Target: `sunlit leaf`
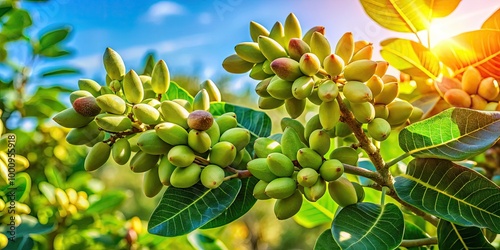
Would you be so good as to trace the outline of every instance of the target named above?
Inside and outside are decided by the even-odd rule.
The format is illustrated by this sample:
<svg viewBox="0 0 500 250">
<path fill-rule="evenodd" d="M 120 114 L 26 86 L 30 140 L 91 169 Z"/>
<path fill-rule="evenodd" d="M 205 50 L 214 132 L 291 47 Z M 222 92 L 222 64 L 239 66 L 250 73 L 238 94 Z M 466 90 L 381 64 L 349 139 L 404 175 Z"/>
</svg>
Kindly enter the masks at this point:
<svg viewBox="0 0 500 250">
<path fill-rule="evenodd" d="M 165 192 L 159 204 L 151 216 L 148 226 L 148 232 L 153 234 L 165 236 L 176 236 L 186 234 L 202 226 L 225 211 L 234 201 L 241 187 L 241 182 L 238 178 L 223 182 L 217 189 L 208 189 L 199 183 L 189 188 L 179 188 L 169 187 Z"/>
<path fill-rule="evenodd" d="M 426 77 L 434 79 L 439 75 L 441 69 L 440 68 L 439 60 L 429 49 L 418 43 L 407 39 L 395 38 L 391 38 L 381 42 L 382 49 L 380 53 L 384 59 L 390 63 L 390 65 L 403 72 L 412 76 L 419 77 Z"/>
<path fill-rule="evenodd" d="M 361 3 L 366 13 L 376 22 L 383 27 L 393 31 L 414 33 L 426 29 L 429 25 L 429 6 L 425 4 L 423 0 L 360 0 Z"/>
<path fill-rule="evenodd" d="M 432 50 L 442 62 L 452 69 L 454 75 L 460 75 L 470 66 L 476 67 L 484 77 L 489 76 L 500 78 L 500 42 L 500 30 L 490 30 L 482 29 L 463 33 L 438 43 Z"/>
<path fill-rule="evenodd" d="M 179 86 L 176 82 L 171 81 L 169 87 L 169 88 L 166 93 L 167 94 L 162 95 L 162 101 L 164 100 L 168 100 L 181 99 L 189 101 L 191 103 L 192 103 L 194 98 L 184 89 Z"/>
<path fill-rule="evenodd" d="M 198 232 L 194 232 L 194 233 L 188 235 L 188 240 L 189 242 L 195 249 L 200 250 L 226 250 L 227 248 L 221 240 L 214 238 Z"/>
<path fill-rule="evenodd" d="M 437 158 L 453 160 L 463 160 L 471 157 L 483 152 L 497 141 L 500 137 L 500 112 L 492 112 L 482 111 L 460 108 L 450 108 L 428 119 L 413 124 L 408 126 L 401 131 L 399 135 L 399 146 L 406 152 L 416 157 L 427 158 Z"/>
<path fill-rule="evenodd" d="M 335 211 L 337 210 L 338 206 L 331 198 L 327 191 L 318 201 L 314 202 L 310 202 L 304 198 L 301 208 L 297 214 L 293 217 L 296 222 L 300 225 L 307 228 L 312 228 L 317 226 L 331 223 L 334 217 Z"/>
<path fill-rule="evenodd" d="M 423 118 L 429 117 L 428 116 L 428 115 L 436 105 L 440 99 L 441 99 L 439 94 L 435 93 L 427 93 L 416 100 L 412 102 L 412 105 L 421 109 L 424 113 Z"/>
<path fill-rule="evenodd" d="M 447 16 L 453 12 L 458 6 L 461 1 L 462 0 L 424 0 L 424 1 L 428 7 L 429 5 L 430 13 L 428 16 L 434 18 L 438 18 Z"/>
<path fill-rule="evenodd" d="M 448 160 L 436 159 L 417 159 L 411 161 L 407 168 L 406 173 L 395 178 L 395 189 L 398 195 L 401 199 L 425 212 L 429 213 L 435 216 L 459 225 L 466 226 L 474 226 L 484 228 L 488 228 L 497 233 L 500 233 L 500 188 L 483 176 L 468 168 L 457 165 Z"/>
<path fill-rule="evenodd" d="M 85 214 L 89 215 L 102 213 L 106 211 L 112 211 L 114 210 L 124 202 L 127 197 L 125 193 L 121 191 L 107 191 L 98 199 L 94 202 L 92 202 L 87 210 L 85 210 Z"/>
<path fill-rule="evenodd" d="M 491 249 L 491 250 L 495 249 L 486 239 L 483 234 L 480 228 L 474 227 L 463 227 L 449 222 L 445 220 L 440 220 L 437 228 L 438 242 L 439 249 Z"/>
<path fill-rule="evenodd" d="M 42 51 L 48 48 L 53 46 L 62 41 L 67 37 L 71 29 L 70 27 L 64 27 L 62 28 L 54 29 L 47 32 L 41 35 L 39 40 L 40 46 L 40 50 Z"/>
<path fill-rule="evenodd" d="M 482 29 L 493 29 L 500 30 L 500 9 L 499 9 L 489 17 L 483 24 L 481 28 Z"/>
<path fill-rule="evenodd" d="M 404 228 L 404 221 L 402 212 L 395 204 L 389 203 L 383 206 L 372 203 L 357 203 L 343 208 L 336 216 L 332 224 L 332 233 L 335 240 L 339 244 L 342 249 L 394 249 L 400 244 L 403 238 Z"/>
<path fill-rule="evenodd" d="M 31 189 L 31 177 L 27 173 L 23 172 L 19 173 L 16 173 L 15 180 L 10 183 L 10 185 L 6 185 L 2 187 L 1 186 L 0 193 L 4 194 L 10 198 L 8 199 L 12 199 L 12 195 L 15 195 L 15 200 L 21 202 L 23 202 L 29 197 Z"/>
<path fill-rule="evenodd" d="M 341 249 L 333 237 L 331 229 L 327 229 L 318 237 L 316 241 L 314 246 L 314 250 L 334 250 Z"/>
<path fill-rule="evenodd" d="M 201 228 L 204 229 L 213 228 L 225 225 L 239 218 L 248 212 L 253 206 L 257 201 L 253 195 L 253 190 L 259 179 L 252 177 L 250 178 L 246 178 L 241 180 L 242 186 L 235 200 L 222 214 L 210 221 Z"/>
<path fill-rule="evenodd" d="M 59 69 L 48 70 L 41 73 L 42 78 L 43 77 L 56 76 L 70 74 L 77 74 L 81 72 L 77 69 L 73 68 L 57 68 Z"/>
</svg>

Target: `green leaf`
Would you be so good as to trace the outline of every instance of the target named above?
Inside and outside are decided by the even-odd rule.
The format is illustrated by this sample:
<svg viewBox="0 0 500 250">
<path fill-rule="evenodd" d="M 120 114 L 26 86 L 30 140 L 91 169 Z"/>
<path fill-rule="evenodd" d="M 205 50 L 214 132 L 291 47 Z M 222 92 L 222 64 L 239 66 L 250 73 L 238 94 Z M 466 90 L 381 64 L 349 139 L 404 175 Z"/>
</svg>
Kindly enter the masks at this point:
<svg viewBox="0 0 500 250">
<path fill-rule="evenodd" d="M 208 189 L 199 183 L 189 188 L 179 188 L 169 187 L 165 192 L 159 204 L 151 216 L 148 225 L 148 232 L 153 234 L 170 237 L 186 234 L 202 226 L 225 211 L 234 201 L 241 187 L 241 182 L 238 178 L 223 182 L 217 189 Z"/>
<path fill-rule="evenodd" d="M 483 24 L 481 27 L 481 29 L 493 29 L 500 30 L 500 9 L 499 9 L 493 13 Z"/>
<path fill-rule="evenodd" d="M 451 68 L 454 75 L 461 75 L 469 66 L 473 66 L 480 71 L 483 77 L 490 76 L 496 78 L 500 78 L 500 43 L 497 42 L 500 40 L 500 30 L 482 29 L 463 33 L 440 42 L 432 50 L 444 64 Z"/>
<path fill-rule="evenodd" d="M 49 224 L 45 224 L 45 225 L 38 222 L 37 218 L 34 217 L 29 215 L 21 215 L 22 221 L 22 222 L 16 229 L 16 237 L 19 237 L 28 236 L 31 234 L 37 234 L 41 235 L 49 233 L 55 230 L 56 229 L 56 225 L 55 223 Z"/>
<path fill-rule="evenodd" d="M 241 179 L 242 186 L 235 200 L 223 213 L 207 223 L 200 228 L 205 229 L 219 227 L 228 224 L 233 221 L 239 218 L 245 214 L 253 207 L 257 200 L 253 197 L 253 191 L 254 187 L 259 180 L 253 177 L 249 177 L 251 178 Z"/>
<path fill-rule="evenodd" d="M 474 227 L 463 227 L 449 222 L 444 220 L 440 220 L 437 230 L 438 240 L 438 245 L 440 249 L 489 249 L 494 250 L 495 248 L 487 241 L 482 232 L 480 228 Z"/>
<path fill-rule="evenodd" d="M 0 6 L 0 18 L 6 14 L 13 9 L 11 4 L 5 3 Z"/>
<path fill-rule="evenodd" d="M 194 233 L 188 235 L 188 240 L 189 242 L 195 249 L 200 250 L 227 250 L 227 248 L 224 244 L 223 242 L 218 239 L 215 239 L 211 237 L 198 232 L 192 232 Z"/>
<path fill-rule="evenodd" d="M 91 203 L 89 207 L 85 212 L 86 215 L 89 215 L 102 213 L 108 211 L 112 211 L 114 210 L 124 202 L 127 197 L 124 192 L 120 191 L 107 191 L 98 199 L 94 202 Z"/>
<path fill-rule="evenodd" d="M 156 63 L 155 57 L 153 52 L 149 52 L 145 57 L 144 62 L 144 68 L 142 72 L 142 75 L 146 75 L 150 76 L 152 73 L 154 67 Z"/>
<path fill-rule="evenodd" d="M 314 246 L 314 250 L 334 250 L 341 249 L 337 242 L 333 238 L 331 229 L 327 229 L 320 235 L 316 241 Z"/>
<path fill-rule="evenodd" d="M 41 193 L 46 197 L 49 202 L 53 204 L 56 202 L 55 195 L 55 187 L 51 184 L 47 182 L 40 182 L 38 186 Z"/>
<path fill-rule="evenodd" d="M 332 233 L 334 238 L 339 244 L 342 249 L 394 249 L 401 243 L 404 231 L 404 220 L 402 212 L 395 204 L 389 203 L 384 206 L 372 203 L 357 203 L 343 208 L 337 215 L 332 224 Z"/>
<path fill-rule="evenodd" d="M 458 6 L 461 1 L 462 0 L 424 0 L 425 4 L 430 7 L 429 8 L 429 20 L 431 20 L 431 18 L 438 18 L 447 16 L 453 12 Z"/>
<path fill-rule="evenodd" d="M 162 97 L 161 101 L 165 100 L 182 99 L 189 101 L 191 103 L 192 103 L 194 98 L 184 89 L 179 86 L 176 82 L 171 81 L 169 87 L 169 88 L 166 93 L 167 94 L 162 95 Z"/>
<path fill-rule="evenodd" d="M 441 71 L 439 59 L 427 48 L 416 42 L 407 39 L 395 38 L 387 39 L 381 42 L 382 49 L 380 53 L 383 58 L 392 66 L 406 74 L 416 77 L 426 77 L 434 79 L 437 78 Z"/>
<path fill-rule="evenodd" d="M 50 183 L 56 187 L 58 187 L 64 189 L 65 187 L 64 181 L 62 176 L 61 175 L 60 171 L 53 166 L 51 165 L 44 167 L 44 172 L 47 179 L 49 183 Z"/>
<path fill-rule="evenodd" d="M 39 52 L 40 55 L 47 57 L 53 58 L 65 56 L 70 54 L 70 52 L 66 50 L 62 49 L 55 45 L 47 48 Z"/>
<path fill-rule="evenodd" d="M 272 125 L 272 121 L 266 113 L 256 110 L 227 103 L 221 102 L 216 103 L 211 103 L 210 108 L 210 112 L 215 116 L 221 115 L 228 112 L 234 112 L 236 116 L 239 126 L 248 129 L 251 133 L 251 139 L 249 143 L 246 148 L 251 155 L 253 154 L 253 145 L 255 140 L 259 137 L 268 137 L 270 134 Z"/>
<path fill-rule="evenodd" d="M 410 222 L 405 220 L 405 229 L 403 239 L 405 240 L 420 239 L 429 238 L 429 234 L 428 236 L 421 228 L 414 224 Z M 407 249 L 411 250 L 414 250 L 427 249 L 426 247 L 412 247 Z"/>
<path fill-rule="evenodd" d="M 453 160 L 457 161 L 467 159 L 483 152 L 494 144 L 500 137 L 500 112 L 492 112 L 482 111 L 460 108 L 450 108 L 428 119 L 413 124 L 408 126 L 401 131 L 399 135 L 399 144 L 402 149 L 409 154 L 415 157 L 426 158 L 437 158 Z"/>
<path fill-rule="evenodd" d="M 15 192 L 15 200 L 21 202 L 23 202 L 29 197 L 31 189 L 31 178 L 27 173 L 23 172 L 19 173 L 16 173 L 15 180 L 12 185 L 7 185 L 3 186 L 0 190 L 2 194 L 3 193 L 7 196 L 11 197 L 11 192 Z"/>
<path fill-rule="evenodd" d="M 68 74 L 78 74 L 81 72 L 77 69 L 73 68 L 58 68 L 60 69 L 49 70 L 42 72 L 41 75 L 43 77 L 56 76 Z"/>
<path fill-rule="evenodd" d="M 29 250 L 34 249 L 35 244 L 33 239 L 30 236 L 26 235 L 27 236 L 16 238 L 16 240 L 14 242 L 10 241 L 5 249 L 6 250 Z"/>
<path fill-rule="evenodd" d="M 65 39 L 68 35 L 70 33 L 71 29 L 70 27 L 64 27 L 62 28 L 54 29 L 47 32 L 41 35 L 39 40 L 40 46 L 40 51 L 42 51 L 59 43 Z"/>
<path fill-rule="evenodd" d="M 331 223 L 334 217 L 335 212 L 339 206 L 331 199 L 328 190 L 320 199 L 315 202 L 310 202 L 305 198 L 303 202 L 301 208 L 297 214 L 293 217 L 295 221 L 300 225 L 307 228 L 312 228 L 320 225 L 327 224 Z"/>
<path fill-rule="evenodd" d="M 488 179 L 474 171 L 468 168 L 457 165 L 450 161 L 439 159 L 420 159 L 416 158 L 410 162 L 405 173 L 395 178 L 395 182 L 394 186 L 397 194 L 401 199 L 425 212 L 429 213 L 440 218 L 462 226 L 474 226 L 482 228 L 488 228 L 497 233 L 500 233 L 500 188 Z"/>
</svg>

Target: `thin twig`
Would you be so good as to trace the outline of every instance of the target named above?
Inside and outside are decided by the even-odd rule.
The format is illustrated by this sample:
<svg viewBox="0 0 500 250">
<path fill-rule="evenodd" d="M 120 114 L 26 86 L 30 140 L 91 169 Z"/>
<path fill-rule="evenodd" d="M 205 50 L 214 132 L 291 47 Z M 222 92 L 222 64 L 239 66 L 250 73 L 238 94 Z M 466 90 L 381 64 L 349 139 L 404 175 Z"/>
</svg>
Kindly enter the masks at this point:
<svg viewBox="0 0 500 250">
<path fill-rule="evenodd" d="M 407 240 L 403 240 L 400 245 L 401 247 L 405 247 L 407 248 L 423 246 L 428 245 L 435 245 L 439 242 L 438 241 L 437 237 L 433 237 L 429 238 L 415 239 Z"/>
</svg>

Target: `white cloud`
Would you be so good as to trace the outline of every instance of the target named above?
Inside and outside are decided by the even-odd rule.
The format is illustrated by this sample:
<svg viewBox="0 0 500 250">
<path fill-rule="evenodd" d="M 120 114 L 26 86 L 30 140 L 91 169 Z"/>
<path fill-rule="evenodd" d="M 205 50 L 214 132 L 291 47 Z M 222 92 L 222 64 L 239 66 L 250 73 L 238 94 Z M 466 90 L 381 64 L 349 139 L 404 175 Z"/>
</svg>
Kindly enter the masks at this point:
<svg viewBox="0 0 500 250">
<path fill-rule="evenodd" d="M 202 13 L 198 16 L 198 20 L 200 24 L 207 25 L 211 23 L 212 23 L 213 19 L 212 15 L 210 13 L 206 12 L 203 13 Z"/>
<path fill-rule="evenodd" d="M 166 1 L 161 1 L 154 4 L 150 7 L 145 15 L 144 20 L 154 23 L 160 23 L 165 17 L 175 15 L 181 15 L 185 13 L 186 11 L 184 7 L 174 2 Z"/>
</svg>

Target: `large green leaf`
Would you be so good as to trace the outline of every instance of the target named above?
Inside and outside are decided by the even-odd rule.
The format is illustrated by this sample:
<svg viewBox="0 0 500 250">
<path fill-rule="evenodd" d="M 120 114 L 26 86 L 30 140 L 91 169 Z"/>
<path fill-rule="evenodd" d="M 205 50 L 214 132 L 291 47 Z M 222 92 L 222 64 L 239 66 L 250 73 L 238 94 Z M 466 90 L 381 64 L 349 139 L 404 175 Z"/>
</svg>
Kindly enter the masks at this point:
<svg viewBox="0 0 500 250">
<path fill-rule="evenodd" d="M 15 194 L 15 200 L 20 202 L 24 202 L 26 198 L 28 198 L 30 194 L 31 188 L 31 178 L 27 173 L 23 172 L 19 173 L 17 173 L 15 177 L 15 181 L 10 185 L 6 185 L 4 186 L 0 189 L 0 193 L 2 193 L 10 198 L 12 194 Z"/>
<path fill-rule="evenodd" d="M 461 1 L 462 0 L 424 0 L 425 4 L 430 7 L 429 8 L 429 20 L 432 18 L 438 18 L 447 16 L 453 12 L 458 6 Z"/>
<path fill-rule="evenodd" d="M 412 124 L 401 131 L 399 135 L 399 146 L 406 152 L 416 157 L 425 158 L 437 158 L 453 160 L 463 160 L 471 157 L 483 152 L 497 141 L 500 137 L 500 112 L 490 112 L 473 110 L 461 108 L 452 108 L 444 111 L 437 115 L 425 120 Z"/>
<path fill-rule="evenodd" d="M 22 215 L 21 214 L 22 222 L 16 229 L 16 237 L 20 237 L 27 236 L 30 234 L 46 234 L 55 230 L 56 228 L 56 224 L 54 223 L 42 224 L 34 217 L 29 215 Z"/>
<path fill-rule="evenodd" d="M 192 103 L 194 98 L 184 89 L 179 86 L 176 82 L 171 81 L 169 87 L 169 88 L 166 93 L 166 94 L 163 95 L 161 101 L 166 100 L 183 99 L 188 101 L 191 103 Z"/>
<path fill-rule="evenodd" d="M 405 240 L 409 240 L 420 239 L 429 238 L 429 234 L 428 236 L 421 228 L 414 224 L 410 222 L 405 220 L 405 229 L 403 239 Z M 415 250 L 426 249 L 428 248 L 421 246 L 423 247 L 413 247 L 407 249 L 409 250 Z"/>
<path fill-rule="evenodd" d="M 440 42 L 432 50 L 444 64 L 451 68 L 454 75 L 461 75 L 470 65 L 478 69 L 484 77 L 489 76 L 500 78 L 500 42 L 500 30 L 486 29 L 482 29 L 463 33 Z"/>
<path fill-rule="evenodd" d="M 48 31 L 40 36 L 39 42 L 40 44 L 40 51 L 42 51 L 48 48 L 53 46 L 62 41 L 67 37 L 71 29 L 70 27 L 63 27 L 61 28 L 55 29 Z"/>
<path fill-rule="evenodd" d="M 127 198 L 124 192 L 120 191 L 108 191 L 102 195 L 99 199 L 94 202 L 91 203 L 89 207 L 85 212 L 86 215 L 97 214 L 102 213 L 108 211 L 112 211 L 114 210 L 122 204 L 125 200 Z"/>
<path fill-rule="evenodd" d="M 405 73 L 415 77 L 426 77 L 434 79 L 439 75 L 441 69 L 439 60 L 429 49 L 418 43 L 407 39 L 397 38 L 390 38 L 392 39 L 387 39 L 381 42 L 382 49 L 380 53 L 383 58 L 390 63 L 390 65 Z"/>
<path fill-rule="evenodd" d="M 307 228 L 312 228 L 324 224 L 329 224 L 333 220 L 336 209 L 337 210 L 338 206 L 331 198 L 327 191 L 318 201 L 314 202 L 310 202 L 304 198 L 301 208 L 297 214 L 293 217 L 296 222 L 300 225 Z"/>
<path fill-rule="evenodd" d="M 341 249 L 337 242 L 333 238 L 331 229 L 327 229 L 320 235 L 316 241 L 314 246 L 314 250 L 334 250 Z"/>
<path fill-rule="evenodd" d="M 395 249 L 401 242 L 403 238 L 404 228 L 404 220 L 402 212 L 395 204 L 389 203 L 384 206 L 372 203 L 358 203 L 343 208 L 336 216 L 332 224 L 332 233 L 334 238 L 338 243 L 342 249 Z"/>
<path fill-rule="evenodd" d="M 257 201 L 253 195 L 253 190 L 256 184 L 259 180 L 254 177 L 250 177 L 241 180 L 242 186 L 235 200 L 222 214 L 210 221 L 201 228 L 204 229 L 213 228 L 225 225 L 239 218 L 248 212 L 253 206 Z"/>
<path fill-rule="evenodd" d="M 149 233 L 165 236 L 176 236 L 186 234 L 202 226 L 225 211 L 234 201 L 241 187 L 241 182 L 238 178 L 223 182 L 217 189 L 208 189 L 199 183 L 189 188 L 177 188 L 169 187 L 165 192 L 159 204 L 151 216 L 148 226 Z"/>
<path fill-rule="evenodd" d="M 474 226 L 482 228 L 488 228 L 497 233 L 500 233 L 500 188 L 488 179 L 474 171 L 468 168 L 457 165 L 450 161 L 439 159 L 414 159 L 409 163 L 406 173 L 396 177 L 394 186 L 398 196 L 403 200 L 425 212 L 459 225 L 466 226 Z"/>
<path fill-rule="evenodd" d="M 440 220 L 437 230 L 438 240 L 438 245 L 440 249 L 482 249 L 484 250 L 489 249 L 494 250 L 495 248 L 487 241 L 482 232 L 480 228 L 474 227 L 463 227 L 449 222 L 444 220 Z"/>
<path fill-rule="evenodd" d="M 488 18 L 483 24 L 481 28 L 482 29 L 493 29 L 500 30 L 500 8 Z"/>
<path fill-rule="evenodd" d="M 33 239 L 29 236 L 25 236 L 17 238 L 16 239 L 15 241 L 10 241 L 5 249 L 6 250 L 29 250 L 34 249 L 35 244 Z"/>
<path fill-rule="evenodd" d="M 189 242 L 193 247 L 194 248 L 198 250 L 227 250 L 227 248 L 221 240 L 214 238 L 198 232 L 192 232 L 194 233 L 188 235 L 188 240 Z"/>
</svg>

